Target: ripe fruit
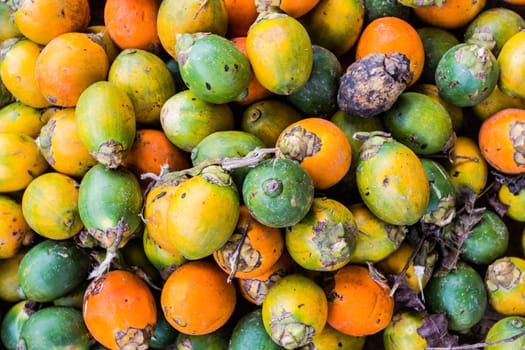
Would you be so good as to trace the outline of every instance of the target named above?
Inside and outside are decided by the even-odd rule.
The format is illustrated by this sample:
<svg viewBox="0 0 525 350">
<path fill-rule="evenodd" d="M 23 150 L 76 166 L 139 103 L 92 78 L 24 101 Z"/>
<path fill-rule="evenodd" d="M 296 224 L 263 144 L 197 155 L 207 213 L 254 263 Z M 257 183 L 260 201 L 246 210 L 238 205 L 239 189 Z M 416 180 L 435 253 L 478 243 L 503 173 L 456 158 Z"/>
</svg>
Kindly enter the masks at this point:
<svg viewBox="0 0 525 350">
<path fill-rule="evenodd" d="M 114 350 L 130 347 L 140 348 L 147 347 L 155 328 L 157 317 L 156 302 L 151 291 L 146 283 L 133 273 L 123 270 L 112 270 L 91 281 L 85 292 L 82 310 L 84 321 L 94 339 L 107 348 Z M 107 317 L 108 313 L 112 317 Z"/>
<path fill-rule="evenodd" d="M 327 317 L 327 300 L 322 288 L 309 278 L 299 274 L 292 274 L 284 277 L 273 286 L 269 291 L 262 305 L 262 321 L 267 332 L 273 340 L 273 341 L 287 349 L 294 349 L 305 345 L 311 342 L 314 337 L 321 332 L 326 323 Z"/>
<path fill-rule="evenodd" d="M 384 329 L 389 323 L 393 315 L 394 307 L 394 299 L 390 294 L 390 289 L 386 282 L 378 277 L 372 277 L 368 269 L 359 265 L 347 265 L 335 272 L 330 283 L 327 283 L 325 288 L 328 301 L 328 316 L 327 321 L 329 325 L 345 334 L 355 336 L 365 336 L 377 333 Z"/>
<path fill-rule="evenodd" d="M 227 276 L 218 266 L 211 262 L 201 260 L 187 262 L 174 271 L 166 281 L 162 289 L 160 302 L 166 319 L 175 329 L 184 334 L 193 335 L 202 335 L 211 333 L 217 330 L 226 323 L 232 314 L 236 303 L 236 294 L 235 287 L 227 281 Z"/>
</svg>

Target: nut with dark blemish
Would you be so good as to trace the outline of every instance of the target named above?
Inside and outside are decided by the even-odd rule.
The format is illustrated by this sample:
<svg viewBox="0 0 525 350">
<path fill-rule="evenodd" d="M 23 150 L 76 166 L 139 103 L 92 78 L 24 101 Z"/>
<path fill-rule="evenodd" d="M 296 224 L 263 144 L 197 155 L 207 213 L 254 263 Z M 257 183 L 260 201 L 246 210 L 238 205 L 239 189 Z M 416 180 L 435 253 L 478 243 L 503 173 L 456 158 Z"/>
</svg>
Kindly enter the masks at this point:
<svg viewBox="0 0 525 350">
<path fill-rule="evenodd" d="M 386 111 L 391 108 L 401 93 L 405 90 L 412 79 L 413 73 L 410 69 L 410 61 L 407 56 L 401 53 L 395 52 L 388 55 L 377 53 L 370 54 L 357 60 L 348 66 L 346 71 L 341 78 L 337 99 L 339 108 L 346 113 L 351 115 L 363 117 L 372 117 Z"/>
</svg>

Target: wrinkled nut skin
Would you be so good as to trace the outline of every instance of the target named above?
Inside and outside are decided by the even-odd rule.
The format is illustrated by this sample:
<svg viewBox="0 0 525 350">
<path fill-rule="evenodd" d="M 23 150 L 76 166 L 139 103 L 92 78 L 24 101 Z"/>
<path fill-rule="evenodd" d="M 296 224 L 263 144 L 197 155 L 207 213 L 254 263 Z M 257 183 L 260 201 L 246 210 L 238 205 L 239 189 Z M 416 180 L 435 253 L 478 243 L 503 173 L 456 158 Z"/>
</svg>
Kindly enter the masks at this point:
<svg viewBox="0 0 525 350">
<path fill-rule="evenodd" d="M 388 110 L 395 102 L 399 96 L 407 87 L 412 78 L 413 74 L 410 70 L 410 61 L 407 56 L 401 53 L 395 52 L 387 55 L 379 53 L 370 54 L 357 60 L 348 66 L 346 71 L 341 78 L 337 99 L 338 105 L 341 110 L 348 114 L 367 118 L 372 117 Z"/>
</svg>

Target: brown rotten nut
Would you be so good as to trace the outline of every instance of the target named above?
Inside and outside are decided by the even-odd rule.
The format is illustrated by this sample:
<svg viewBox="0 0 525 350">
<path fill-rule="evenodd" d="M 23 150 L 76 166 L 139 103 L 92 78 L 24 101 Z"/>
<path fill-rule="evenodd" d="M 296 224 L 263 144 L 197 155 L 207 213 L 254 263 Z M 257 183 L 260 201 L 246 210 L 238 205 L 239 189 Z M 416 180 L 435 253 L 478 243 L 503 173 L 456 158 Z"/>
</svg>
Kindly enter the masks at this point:
<svg viewBox="0 0 525 350">
<path fill-rule="evenodd" d="M 337 97 L 339 109 L 350 115 L 365 117 L 372 117 L 386 111 L 391 108 L 401 93 L 405 90 L 412 78 L 413 74 L 410 70 L 410 61 L 407 56 L 401 53 L 395 52 L 390 54 L 374 53 L 363 57 L 350 64 L 341 79 Z"/>
</svg>

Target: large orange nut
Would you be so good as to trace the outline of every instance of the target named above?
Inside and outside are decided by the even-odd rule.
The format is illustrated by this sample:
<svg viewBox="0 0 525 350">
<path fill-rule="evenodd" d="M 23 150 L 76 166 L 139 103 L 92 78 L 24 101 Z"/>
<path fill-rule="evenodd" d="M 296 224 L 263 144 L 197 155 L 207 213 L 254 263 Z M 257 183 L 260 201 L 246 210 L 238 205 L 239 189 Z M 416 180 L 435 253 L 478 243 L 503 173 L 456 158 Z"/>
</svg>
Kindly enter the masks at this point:
<svg viewBox="0 0 525 350">
<path fill-rule="evenodd" d="M 202 260 L 197 260 L 185 263 L 175 270 L 166 281 L 161 292 L 161 306 L 168 323 L 181 333 L 192 335 L 208 334 L 218 329 L 226 323 L 234 311 L 236 300 L 236 290 L 233 284 L 227 282 L 227 275 L 214 263 Z"/>
<path fill-rule="evenodd" d="M 510 174 L 517 174 L 525 172 L 525 110 L 516 108 L 506 108 L 494 114 L 483 122 L 479 130 L 478 142 L 482 154 L 485 160 L 492 166 L 503 173 Z"/>
<path fill-rule="evenodd" d="M 352 159 L 352 152 L 350 144 L 344 132 L 334 123 L 328 120 L 316 117 L 302 119 L 292 124 L 285 128 L 280 134 L 276 142 L 277 152 L 278 157 L 291 159 L 298 162 L 307 172 L 312 179 L 316 189 L 326 189 L 338 183 L 345 175 L 349 171 Z"/>
<path fill-rule="evenodd" d="M 58 36 L 50 41 L 44 48 L 37 59 L 35 67 L 35 77 L 40 91 L 51 104 L 63 107 L 71 107 L 75 106 L 81 93 L 91 84 L 98 81 L 105 80 L 109 69 L 109 63 L 107 55 L 102 45 L 98 43 L 96 35 L 74 32 L 70 32 Z"/>
<path fill-rule="evenodd" d="M 86 289 L 83 302 L 83 315 L 84 321 L 91 335 L 102 345 L 112 350 L 127 349 L 143 349 L 148 347 L 150 338 L 153 334 L 156 325 L 157 315 L 156 303 L 153 295 L 147 284 L 135 274 L 124 270 L 112 270 L 92 281 Z"/>
</svg>

